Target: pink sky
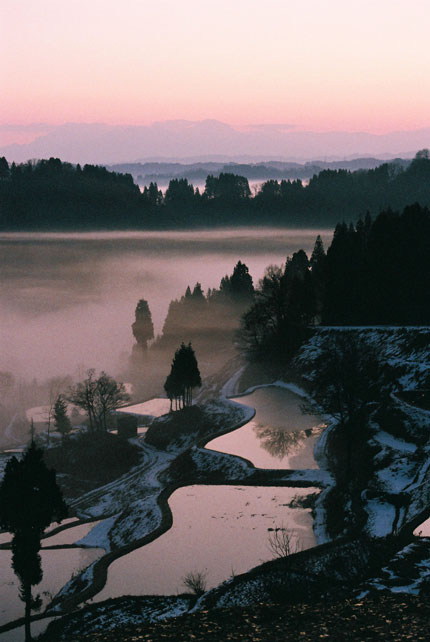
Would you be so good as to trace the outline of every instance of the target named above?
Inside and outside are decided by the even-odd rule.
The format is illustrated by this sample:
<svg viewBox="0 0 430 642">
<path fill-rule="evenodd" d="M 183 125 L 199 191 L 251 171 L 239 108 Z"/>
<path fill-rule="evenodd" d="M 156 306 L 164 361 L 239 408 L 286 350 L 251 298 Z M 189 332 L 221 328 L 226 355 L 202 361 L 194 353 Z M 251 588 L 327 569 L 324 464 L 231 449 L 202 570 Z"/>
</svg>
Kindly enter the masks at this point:
<svg viewBox="0 0 430 642">
<path fill-rule="evenodd" d="M 101 122 L 112 124 L 149 124 L 155 120 L 215 118 L 237 126 L 255 123 L 291 123 L 297 128 L 317 131 L 344 130 L 379 132 L 416 129 L 430 126 L 430 56 L 428 52 L 430 5 L 428 0 L 219 0 L 153 0 L 0 0 L 0 126 L 36 123 Z M 34 135 L 30 132 L 10 131 L 0 130 L 2 143 L 26 141 Z"/>
</svg>

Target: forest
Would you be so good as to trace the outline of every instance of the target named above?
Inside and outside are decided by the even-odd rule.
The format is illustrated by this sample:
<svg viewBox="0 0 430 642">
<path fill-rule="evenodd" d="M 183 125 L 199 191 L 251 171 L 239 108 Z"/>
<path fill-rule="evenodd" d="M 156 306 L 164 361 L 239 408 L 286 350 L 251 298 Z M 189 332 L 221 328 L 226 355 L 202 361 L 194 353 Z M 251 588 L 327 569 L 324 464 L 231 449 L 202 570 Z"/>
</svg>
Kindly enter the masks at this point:
<svg viewBox="0 0 430 642">
<path fill-rule="evenodd" d="M 326 169 L 313 176 L 307 185 L 298 180 L 267 180 L 252 194 L 246 177 L 224 172 L 217 176 L 207 175 L 204 191 L 200 192 L 185 178 L 173 178 L 164 194 L 154 181 L 141 192 L 131 175 L 108 171 L 105 167 L 89 165 L 73 165 L 54 158 L 10 165 L 4 157 L 0 158 L 0 229 L 8 231 L 22 230 L 155 229 L 205 228 L 220 226 L 246 226 L 311 227 L 334 226 L 340 219 L 350 224 L 368 212 L 374 216 L 387 209 L 400 210 L 410 203 L 418 202 L 425 207 L 430 205 L 430 160 L 428 150 L 421 150 L 406 167 L 401 163 L 385 163 L 374 169 L 357 171 Z"/>
<path fill-rule="evenodd" d="M 430 236 L 430 209 L 413 203 L 399 212 L 388 209 L 373 219 L 369 214 L 355 224 L 337 223 L 332 242 L 326 252 L 319 234 L 310 257 L 302 250 L 295 252 L 282 266 L 270 265 L 258 284 L 254 284 L 247 266 L 239 260 L 231 274 L 222 279 L 219 287 L 204 293 L 199 282 L 179 299 L 171 301 L 161 336 L 154 338 L 150 308 L 145 300 L 139 301 L 132 329 L 135 339 L 134 360 L 153 358 L 161 350 L 173 351 L 179 341 L 192 342 L 200 355 L 214 359 L 233 342 L 252 360 L 267 360 L 271 362 L 286 362 L 317 326 L 425 325 L 430 323 L 428 240 Z"/>
<path fill-rule="evenodd" d="M 430 272 L 428 261 L 428 240 L 430 232 L 430 210 L 417 204 L 405 207 L 401 214 L 390 210 L 382 212 L 374 220 L 368 215 L 354 224 L 340 223 L 336 226 L 332 243 L 325 254 L 320 237 L 318 237 L 310 260 L 302 249 L 286 260 L 285 268 L 270 268 L 255 292 L 253 303 L 242 318 L 239 337 L 243 347 L 255 357 L 268 357 L 277 359 L 290 356 L 316 325 L 357 326 L 390 325 L 426 325 L 430 323 L 430 307 L 428 295 Z"/>
</svg>

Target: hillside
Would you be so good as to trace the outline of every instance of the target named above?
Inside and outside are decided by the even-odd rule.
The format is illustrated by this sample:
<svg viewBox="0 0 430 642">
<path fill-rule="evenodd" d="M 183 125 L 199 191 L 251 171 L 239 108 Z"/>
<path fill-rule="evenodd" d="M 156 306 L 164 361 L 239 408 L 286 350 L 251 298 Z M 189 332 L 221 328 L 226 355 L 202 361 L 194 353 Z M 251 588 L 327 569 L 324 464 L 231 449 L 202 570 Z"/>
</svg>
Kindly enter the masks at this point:
<svg viewBox="0 0 430 642">
<path fill-rule="evenodd" d="M 247 177 L 240 173 L 250 173 L 249 167 L 245 165 L 224 166 L 223 170 L 205 176 L 206 172 L 199 170 L 198 179 L 200 183 L 206 179 L 204 191 L 196 189 L 186 178 L 176 177 L 171 179 L 164 195 L 155 182 L 141 192 L 130 174 L 109 172 L 105 167 L 86 165 L 82 168 L 55 158 L 17 165 L 8 163 L 5 157 L 0 158 L 0 230 L 161 229 L 178 229 L 232 226 L 322 227 L 335 224 L 340 220 L 351 222 L 369 213 L 376 216 L 383 208 L 399 209 L 416 202 L 423 206 L 430 205 L 430 162 L 428 150 L 421 150 L 409 164 L 394 161 L 366 170 L 305 168 L 309 183 L 305 184 L 298 178 L 277 180 L 269 177 L 252 196 Z M 278 168 L 269 168 L 269 175 L 277 177 Z"/>
<path fill-rule="evenodd" d="M 430 327 L 386 327 L 320 327 L 302 347 L 281 379 L 262 384 L 257 369 L 236 362 L 218 378 L 218 395 L 215 378 L 207 391 L 219 398 L 181 414 L 159 416 L 151 424 L 149 444 L 138 442 L 142 460 L 121 478 L 73 500 L 70 508 L 82 519 L 102 520 L 78 545 L 105 547 L 106 555 L 75 577 L 56 595 L 47 612 L 66 616 L 51 625 L 42 640 L 134 640 L 249 639 L 276 640 L 289 631 L 293 639 L 365 640 L 376 632 L 388 640 L 403 640 L 413 630 L 413 639 L 419 640 L 424 619 L 416 614 L 417 605 L 427 614 L 430 558 L 430 539 L 413 535 L 413 530 L 429 517 L 430 471 L 428 376 L 430 369 Z M 171 526 L 172 518 L 166 501 L 175 488 L 193 483 L 303 486 L 310 485 L 322 488 L 312 508 L 317 546 L 260 565 L 232 577 L 197 598 L 192 594 L 161 596 L 126 596 L 74 610 L 102 590 L 108 566 L 114 559 L 154 540 Z M 214 434 L 223 434 L 253 417 L 253 409 L 225 399 L 224 395 L 242 393 L 269 386 L 290 389 L 306 400 L 306 390 L 311 391 L 319 361 L 338 337 L 358 340 L 377 352 L 380 368 L 392 374 L 390 393 L 382 407 L 373 399 L 368 403 L 369 423 L 357 428 L 352 436 L 354 457 L 347 477 L 344 468 L 346 432 L 335 415 L 324 417 L 328 425 L 315 447 L 314 454 L 319 470 L 284 470 L 256 469 L 249 461 L 203 448 L 203 444 Z M 232 616 L 237 626 L 230 631 Z M 393 617 L 400 611 L 402 619 Z"/>
<path fill-rule="evenodd" d="M 364 642 L 368 640 L 380 640 L 386 642 L 399 642 L 405 640 L 423 641 L 428 639 L 427 632 L 430 613 L 430 599 L 426 596 L 383 595 L 379 597 L 356 600 L 347 599 L 339 602 L 296 605 L 292 608 L 282 604 L 263 604 L 247 608 L 229 608 L 198 612 L 159 622 L 127 625 L 119 622 L 112 629 L 110 617 L 100 620 L 96 631 L 92 634 L 81 631 L 77 622 L 72 617 L 63 632 L 53 627 L 50 635 L 43 636 L 40 642 L 119 642 L 160 641 L 183 642 L 194 640 L 201 642 L 218 642 L 226 640 L 248 642 L 252 641 L 259 642 L 318 642 L 322 640 L 333 642 Z"/>
<path fill-rule="evenodd" d="M 430 365 L 430 328 L 320 328 L 300 350 L 294 363 L 295 377 L 305 386 L 327 341 L 340 334 L 358 336 L 378 350 L 381 363 L 393 367 L 399 387 L 393 395 L 393 413 L 385 416 L 372 415 L 369 431 L 357 436 L 355 443 L 355 460 L 363 468 L 363 452 L 369 458 L 364 467 L 366 475 L 358 474 L 348 483 L 353 503 L 341 492 L 339 472 L 339 435 L 334 417 L 315 450 L 326 485 L 314 508 L 314 518 L 320 545 L 285 558 L 267 562 L 229 580 L 203 594 L 196 604 L 193 595 L 162 597 L 124 597 L 90 606 L 52 625 L 43 640 L 188 640 L 252 639 L 264 640 L 305 639 L 358 640 L 373 639 L 377 634 L 387 640 L 425 639 L 421 634 L 430 607 L 427 599 L 430 556 L 429 538 L 412 536 L 412 530 L 429 516 L 429 414 L 421 405 Z M 243 391 L 241 381 L 251 382 L 243 366 L 223 387 L 236 394 Z M 199 462 L 193 449 L 193 462 L 180 462 L 188 466 Z M 328 472 L 338 481 L 337 487 L 327 476 Z M 339 531 L 331 538 L 329 529 L 333 527 Z M 371 450 L 363 449 L 367 439 Z"/>
</svg>

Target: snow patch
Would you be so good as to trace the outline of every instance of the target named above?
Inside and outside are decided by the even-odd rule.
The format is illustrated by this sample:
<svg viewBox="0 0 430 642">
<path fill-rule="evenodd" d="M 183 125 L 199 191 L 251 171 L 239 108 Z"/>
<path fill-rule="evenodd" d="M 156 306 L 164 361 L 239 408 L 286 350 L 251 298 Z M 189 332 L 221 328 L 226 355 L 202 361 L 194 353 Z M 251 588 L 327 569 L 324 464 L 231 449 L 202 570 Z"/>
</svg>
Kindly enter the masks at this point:
<svg viewBox="0 0 430 642">
<path fill-rule="evenodd" d="M 118 516 L 119 515 L 115 515 L 104 520 L 99 523 L 82 539 L 76 542 L 76 546 L 88 547 L 103 548 L 107 552 L 111 552 L 111 545 L 109 537 L 109 533 L 115 522 Z"/>
<path fill-rule="evenodd" d="M 365 509 L 368 514 L 368 519 L 367 530 L 375 537 L 384 537 L 391 534 L 393 531 L 393 527 L 396 517 L 396 511 L 393 505 L 382 501 L 378 499 L 371 499 L 366 502 Z"/>
<path fill-rule="evenodd" d="M 239 387 L 238 386 L 239 381 L 246 367 L 247 366 L 243 366 L 231 376 L 221 389 L 220 394 L 224 397 L 230 397 L 235 396 L 238 392 Z"/>
<path fill-rule="evenodd" d="M 292 392 L 300 397 L 305 399 L 309 399 L 309 397 L 305 390 L 296 384 L 294 383 L 288 383 L 281 380 L 277 380 L 273 382 L 265 384 L 258 384 L 250 387 L 242 393 L 231 396 L 242 397 L 252 394 L 256 390 L 265 388 L 276 387 L 286 389 Z"/>
<path fill-rule="evenodd" d="M 373 437 L 374 440 L 378 442 L 382 445 L 387 446 L 394 450 L 402 451 L 412 453 L 416 451 L 417 447 L 415 444 L 405 441 L 395 437 L 388 433 L 383 431 L 378 431 Z"/>
</svg>

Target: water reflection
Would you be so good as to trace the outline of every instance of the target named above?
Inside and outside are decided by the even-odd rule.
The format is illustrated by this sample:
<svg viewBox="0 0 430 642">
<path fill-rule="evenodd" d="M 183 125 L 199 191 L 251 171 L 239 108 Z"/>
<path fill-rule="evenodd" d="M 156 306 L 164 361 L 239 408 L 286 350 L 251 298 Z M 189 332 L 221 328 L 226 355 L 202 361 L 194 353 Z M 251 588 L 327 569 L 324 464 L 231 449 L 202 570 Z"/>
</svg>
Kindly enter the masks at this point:
<svg viewBox="0 0 430 642">
<path fill-rule="evenodd" d="M 430 537 L 430 518 L 429 518 L 423 522 L 415 529 L 413 533 L 415 536 L 426 537 Z"/>
<path fill-rule="evenodd" d="M 47 605 L 60 589 L 69 581 L 73 574 L 77 574 L 88 566 L 105 552 L 101 549 L 89 549 L 78 548 L 74 549 L 42 550 L 40 554 L 42 559 L 43 578 L 41 583 L 34 588 L 34 594 L 39 593 L 43 601 L 43 609 Z M 19 582 L 13 571 L 11 563 L 13 554 L 8 550 L 0 550 L 0 625 L 23 616 L 24 606 L 19 597 Z"/>
<path fill-rule="evenodd" d="M 299 507 L 298 496 L 306 497 L 319 491 L 314 488 L 303 489 L 282 487 L 204 486 L 192 486 L 176 490 L 168 501 L 173 514 L 173 527 L 156 540 L 114 561 L 109 568 L 106 587 L 94 598 L 98 601 L 126 594 L 170 594 L 185 591 L 181 579 L 189 572 L 199 571 L 207 573 L 208 588 L 215 586 L 229 577 L 233 573 L 240 573 L 273 557 L 268 542 L 270 533 L 282 524 L 294 534 L 294 539 L 299 541 L 301 550 L 311 547 L 316 543 L 312 528 L 313 522 L 310 509 Z"/>
<path fill-rule="evenodd" d="M 318 467 L 313 455 L 314 446 L 322 429 L 320 418 L 303 413 L 301 409 L 302 401 L 296 394 L 286 389 L 274 386 L 258 389 L 248 395 L 236 398 L 234 401 L 254 407 L 256 411 L 256 416 L 253 420 L 241 428 L 211 441 L 207 444 L 207 448 L 244 457 L 260 468 L 314 468 Z"/>
<path fill-rule="evenodd" d="M 273 457 L 281 460 L 290 455 L 296 455 L 305 445 L 305 440 L 314 435 L 320 434 L 322 428 L 315 428 L 288 432 L 283 428 L 277 428 L 265 425 L 255 424 L 253 429 L 263 448 Z"/>
<path fill-rule="evenodd" d="M 22 642 L 25 638 L 25 633 L 24 626 L 21 626 L 8 631 L 0 635 L 0 642 Z M 55 620 L 56 618 L 52 617 L 48 617 L 43 619 L 32 622 L 31 627 L 31 632 L 34 637 L 44 632 L 50 622 Z"/>
<path fill-rule="evenodd" d="M 255 433 L 261 442 L 261 446 L 269 452 L 271 456 L 281 459 L 290 454 L 299 450 L 300 446 L 303 446 L 303 442 L 306 437 L 305 431 L 286 432 L 283 428 L 273 428 L 257 424 L 254 428 Z"/>
</svg>

